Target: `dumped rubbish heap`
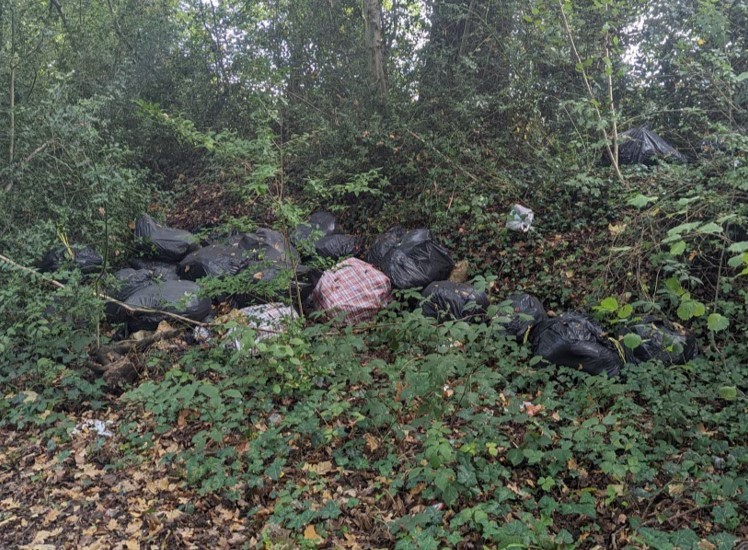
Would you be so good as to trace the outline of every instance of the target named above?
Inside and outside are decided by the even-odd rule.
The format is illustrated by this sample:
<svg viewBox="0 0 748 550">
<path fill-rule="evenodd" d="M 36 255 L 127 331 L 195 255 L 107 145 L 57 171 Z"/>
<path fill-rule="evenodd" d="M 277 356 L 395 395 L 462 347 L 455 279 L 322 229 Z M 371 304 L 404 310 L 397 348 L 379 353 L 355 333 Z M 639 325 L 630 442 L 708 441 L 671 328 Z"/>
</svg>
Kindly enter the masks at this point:
<svg viewBox="0 0 748 550">
<path fill-rule="evenodd" d="M 573 368 L 594 375 L 617 376 L 625 365 L 657 360 L 666 366 L 685 363 L 697 355 L 696 337 L 678 324 L 649 316 L 622 323 L 612 337 L 599 324 L 582 313 L 570 312 L 549 318 L 541 299 L 528 293 L 512 294 L 492 307 L 488 294 L 465 282 L 469 265 L 463 261 L 456 265 L 449 250 L 426 228 L 408 230 L 397 224 L 374 238 L 366 250 L 364 237 L 343 233 L 334 214 L 317 212 L 291 232 L 291 240 L 273 229 L 259 228 L 250 233 L 240 233 L 198 244 L 196 238 L 189 232 L 160 225 L 146 214 L 135 224 L 134 239 L 139 256 L 130 260 L 130 266 L 115 272 L 107 292 L 120 303 L 108 303 L 105 311 L 112 323 L 124 323 L 130 332 L 155 329 L 161 322 L 179 317 L 201 323 L 213 317 L 213 306 L 203 289 L 205 277 L 221 280 L 238 275 L 238 289 L 215 298 L 216 303 L 230 304 L 236 309 L 218 319 L 228 319 L 252 330 L 255 343 L 286 332 L 288 325 L 300 315 L 317 311 L 338 327 L 372 321 L 393 299 L 393 289 L 416 291 L 422 296 L 418 304 L 406 300 L 405 306 L 419 307 L 423 315 L 442 323 L 462 321 L 498 324 L 509 339 L 530 347 L 547 364 Z M 92 247 L 68 246 L 51 249 L 38 265 L 44 271 L 76 268 L 85 274 L 100 273 L 104 261 Z M 528 231 L 532 222 L 532 211 L 515 204 L 516 227 L 507 225 L 507 230 Z M 215 339 L 215 333 L 203 325 L 194 330 L 195 341 L 209 343 Z M 241 333 L 233 334 L 233 329 L 221 335 L 234 349 L 243 350 Z M 642 343 L 632 350 L 623 345 L 623 340 L 633 333 Z M 246 352 L 252 355 L 259 353 L 253 343 Z"/>
</svg>

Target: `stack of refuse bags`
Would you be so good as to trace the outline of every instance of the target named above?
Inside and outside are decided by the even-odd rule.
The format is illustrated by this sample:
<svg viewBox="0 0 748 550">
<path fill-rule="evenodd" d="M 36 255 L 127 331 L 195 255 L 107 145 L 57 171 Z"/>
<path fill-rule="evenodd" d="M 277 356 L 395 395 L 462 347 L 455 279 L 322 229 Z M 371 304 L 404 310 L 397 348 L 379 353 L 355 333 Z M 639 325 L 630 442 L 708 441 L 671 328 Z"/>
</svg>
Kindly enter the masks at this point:
<svg viewBox="0 0 748 550">
<path fill-rule="evenodd" d="M 119 300 L 133 308 L 145 308 L 159 311 L 149 312 L 132 312 L 117 306 L 112 313 L 112 318 L 125 320 L 130 331 L 147 330 L 154 330 L 161 321 L 167 320 L 171 317 L 162 312 L 170 313 L 196 321 L 202 321 L 211 314 L 212 308 L 210 298 L 201 297 L 199 285 L 190 281 L 176 280 L 158 281 L 152 280 L 146 284 L 133 288 L 132 293 Z"/>
<path fill-rule="evenodd" d="M 339 259 L 349 256 L 359 256 L 363 250 L 364 244 L 362 238 L 354 235 L 346 234 L 332 234 L 321 238 L 315 242 L 315 250 L 318 255 L 324 258 Z"/>
<path fill-rule="evenodd" d="M 486 311 L 489 305 L 489 300 L 486 293 L 475 289 L 472 285 L 448 281 L 439 281 L 429 284 L 423 291 L 424 300 L 422 304 L 422 311 L 425 316 L 436 318 L 439 323 L 448 320 L 461 320 L 480 321 L 484 319 Z"/>
<path fill-rule="evenodd" d="M 675 323 L 649 315 L 642 318 L 629 321 L 618 333 L 620 341 L 628 334 L 634 334 L 640 337 L 641 341 L 640 345 L 632 349 L 626 349 L 627 355 L 630 362 L 637 363 L 656 360 L 667 366 L 686 363 L 698 355 L 698 345 L 694 335 L 683 327 Z"/>
<path fill-rule="evenodd" d="M 296 227 L 291 236 L 292 243 L 296 246 L 306 255 L 310 255 L 314 252 L 316 243 L 322 238 L 338 233 L 338 227 L 336 218 L 332 213 L 321 211 L 312 213 L 307 222 L 303 223 Z"/>
<path fill-rule="evenodd" d="M 575 312 L 568 312 L 556 317 L 547 319 L 534 326 L 530 335 L 532 352 L 553 364 L 578 369 L 592 375 L 605 374 L 612 377 L 618 375 L 625 362 L 625 355 L 620 345 L 615 339 L 608 337 L 603 329 L 586 316 Z"/>
<path fill-rule="evenodd" d="M 155 222 L 152 217 L 146 214 L 137 221 L 134 233 L 135 241 L 142 255 L 146 258 L 168 262 L 178 262 L 190 252 L 198 248 L 197 240 L 190 232 L 162 226 Z"/>
<path fill-rule="evenodd" d="M 282 233 L 268 228 L 259 228 L 253 232 L 236 235 L 230 238 L 229 243 L 230 246 L 246 251 L 246 256 L 252 260 L 257 261 L 275 262 L 286 265 L 290 267 L 300 264 L 300 255 Z"/>
<path fill-rule="evenodd" d="M 316 307 L 337 325 L 352 325 L 368 321 L 374 318 L 378 312 L 391 301 L 391 284 L 389 278 L 373 266 L 356 258 L 350 258 L 338 264 L 333 268 L 323 273 L 313 292 L 313 297 Z"/>
<path fill-rule="evenodd" d="M 509 296 L 506 301 L 511 308 L 511 313 L 508 315 L 500 315 L 499 320 L 505 327 L 506 332 L 521 343 L 528 340 L 530 331 L 534 326 L 544 320 L 548 319 L 545 308 L 540 300 L 533 295 L 526 293 L 517 293 Z"/>
<path fill-rule="evenodd" d="M 399 239 L 400 228 L 395 227 L 375 240 L 367 255 L 374 265 L 387 275 L 392 282 L 393 287 L 400 289 L 423 288 L 431 283 L 448 279 L 455 264 L 449 251 L 435 240 L 430 230 L 426 229 L 417 229 L 404 233 Z"/>
<path fill-rule="evenodd" d="M 38 267 L 41 272 L 55 272 L 69 265 L 84 274 L 91 274 L 99 272 L 103 265 L 103 259 L 91 246 L 84 246 L 74 245 L 69 247 L 61 246 L 56 247 L 48 251 L 39 262 Z"/>
</svg>

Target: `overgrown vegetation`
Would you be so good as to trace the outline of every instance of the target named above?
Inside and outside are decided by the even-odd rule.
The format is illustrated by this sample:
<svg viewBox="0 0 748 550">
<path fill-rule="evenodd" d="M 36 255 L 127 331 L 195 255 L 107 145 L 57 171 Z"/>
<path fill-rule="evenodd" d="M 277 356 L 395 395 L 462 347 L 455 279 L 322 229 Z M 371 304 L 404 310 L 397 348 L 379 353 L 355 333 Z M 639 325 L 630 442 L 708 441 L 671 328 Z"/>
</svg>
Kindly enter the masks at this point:
<svg viewBox="0 0 748 550">
<path fill-rule="evenodd" d="M 5 122 L 0 141 L 0 379 L 0 429 L 7 444 L 0 452 L 0 540 L 9 548 L 28 544 L 162 546 L 413 548 L 731 548 L 748 536 L 748 434 L 743 422 L 748 404 L 748 209 L 748 63 L 746 41 L 748 6 L 744 1 L 571 2 L 560 0 L 364 2 L 365 14 L 381 12 L 383 43 L 366 43 L 373 21 L 362 17 L 362 3 L 211 1 L 40 3 L 0 0 L 0 114 Z M 625 321 L 653 313 L 688 326 L 699 338 L 700 356 L 685 365 L 639 364 L 612 380 L 544 364 L 506 336 L 499 323 L 433 322 L 412 309 L 419 293 L 404 292 L 370 324 L 342 329 L 313 315 L 294 322 L 288 332 L 268 341 L 230 318 L 213 325 L 211 341 L 196 343 L 190 332 L 131 357 L 139 379 L 112 392 L 89 367 L 94 353 L 122 333 L 106 321 L 101 293 L 109 288 L 109 274 L 132 257 L 131 224 L 143 211 L 208 238 L 269 225 L 286 234 L 319 207 L 338 213 L 343 226 L 368 238 L 395 224 L 431 227 L 493 299 L 491 318 L 505 313 L 504 297 L 517 290 L 535 293 L 553 311 L 591 310 L 612 334 Z M 617 132 L 648 122 L 689 158 L 687 163 L 616 167 Z M 106 258 L 104 275 L 55 274 L 63 289 L 7 260 L 31 267 L 52 245 L 91 244 Z M 537 223 L 527 235 L 505 230 L 506 212 L 517 201 L 534 209 Z M 247 286 L 242 274 L 202 285 L 213 298 L 231 297 Z M 295 305 L 291 272 L 267 287 L 267 295 Z M 108 419 L 112 437 L 74 431 L 83 419 Z M 370 57 L 377 48 L 385 63 L 385 84 Z M 72 515 L 87 518 L 71 529 L 65 519 Z"/>
</svg>

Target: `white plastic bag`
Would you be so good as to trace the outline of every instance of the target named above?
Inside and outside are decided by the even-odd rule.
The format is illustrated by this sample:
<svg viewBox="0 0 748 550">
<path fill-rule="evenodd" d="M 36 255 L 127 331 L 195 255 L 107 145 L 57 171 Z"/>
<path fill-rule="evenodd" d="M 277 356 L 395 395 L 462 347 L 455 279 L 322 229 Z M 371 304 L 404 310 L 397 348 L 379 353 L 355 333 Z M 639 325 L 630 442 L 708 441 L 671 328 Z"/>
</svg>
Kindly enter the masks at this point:
<svg viewBox="0 0 748 550">
<path fill-rule="evenodd" d="M 525 233 L 530 230 L 534 218 L 534 214 L 532 210 L 519 204 L 514 204 L 510 210 L 506 224 L 506 228 L 513 231 L 523 232 Z"/>
</svg>

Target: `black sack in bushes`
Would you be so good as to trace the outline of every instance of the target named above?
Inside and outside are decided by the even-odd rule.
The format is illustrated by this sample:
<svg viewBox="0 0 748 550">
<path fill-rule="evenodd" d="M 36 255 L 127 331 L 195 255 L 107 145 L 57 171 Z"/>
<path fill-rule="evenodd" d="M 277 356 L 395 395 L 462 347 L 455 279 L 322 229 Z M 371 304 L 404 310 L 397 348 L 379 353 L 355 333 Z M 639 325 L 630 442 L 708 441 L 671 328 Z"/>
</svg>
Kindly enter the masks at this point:
<svg viewBox="0 0 748 550">
<path fill-rule="evenodd" d="M 281 262 L 290 265 L 297 265 L 300 261 L 298 252 L 286 240 L 283 234 L 277 231 L 266 228 L 261 228 L 252 233 L 238 235 L 232 238 L 230 244 L 238 246 L 240 248 L 249 252 L 253 260 L 260 261 Z"/>
<path fill-rule="evenodd" d="M 518 343 L 524 341 L 529 329 L 541 321 L 548 319 L 545 309 L 541 301 L 533 295 L 524 293 L 525 294 L 513 294 L 508 297 L 513 309 L 513 313 L 509 315 L 509 322 L 505 323 L 506 331 L 517 339 Z M 524 315 L 531 317 L 531 319 L 523 318 Z"/>
<path fill-rule="evenodd" d="M 646 126 L 627 130 L 619 135 L 619 164 L 624 165 L 643 164 L 648 165 L 656 163 L 656 159 L 669 160 L 684 162 L 687 158 Z M 606 152 L 603 157 L 605 163 L 609 165 L 610 161 Z"/>
<path fill-rule="evenodd" d="M 156 223 L 147 213 L 137 221 L 134 233 L 136 239 L 143 254 L 150 258 L 170 262 L 177 262 L 190 252 L 197 249 L 196 238 L 187 231 L 165 227 Z"/>
<path fill-rule="evenodd" d="M 114 297 L 121 301 L 125 300 L 135 292 L 152 284 L 159 279 L 151 271 L 143 269 L 124 268 L 114 273 L 114 276 L 117 282 L 114 288 L 110 291 Z"/>
<path fill-rule="evenodd" d="M 424 316 L 435 317 L 439 322 L 450 319 L 461 320 L 481 320 L 489 305 L 489 299 L 485 292 L 479 292 L 472 286 L 468 284 L 449 281 L 440 281 L 429 284 L 423 292 L 425 299 L 422 306 Z"/>
<path fill-rule="evenodd" d="M 136 270 L 146 270 L 150 272 L 154 278 L 165 280 L 175 280 L 179 279 L 178 272 L 178 264 L 168 263 L 154 260 L 150 260 L 139 258 L 135 258 L 130 261 L 130 266 Z"/>
<path fill-rule="evenodd" d="M 617 348 L 606 335 L 602 329 L 588 318 L 578 313 L 566 313 L 558 317 L 548 319 L 537 324 L 533 329 L 531 335 L 532 349 L 533 353 L 556 365 L 578 368 L 589 374 L 606 374 L 610 376 L 618 375 L 623 364 L 623 360 Z"/>
<path fill-rule="evenodd" d="M 384 269 L 384 259 L 391 249 L 398 245 L 401 240 L 404 236 L 406 232 L 405 228 L 399 225 L 395 225 L 377 237 L 372 244 L 369 249 L 366 256 L 366 262 L 382 270 Z"/>
<path fill-rule="evenodd" d="M 252 262 L 250 253 L 237 247 L 222 245 L 209 245 L 189 254 L 179 263 L 178 273 L 181 279 L 195 281 L 200 278 L 208 276 L 218 277 L 229 275 L 234 275 L 246 267 Z"/>
<path fill-rule="evenodd" d="M 67 248 L 62 245 L 46 252 L 38 266 L 41 272 L 52 272 L 57 271 L 67 264 L 73 266 L 85 274 L 89 274 L 99 272 L 103 264 L 103 259 L 91 246 L 71 246 L 74 257 L 71 262 Z"/>
<path fill-rule="evenodd" d="M 640 320 L 633 322 L 619 332 L 621 338 L 628 333 L 636 334 L 642 339 L 642 343 L 634 349 L 626 349 L 627 353 L 633 356 L 635 362 L 644 362 L 652 360 L 659 360 L 666 366 L 677 364 L 684 364 L 696 356 L 698 352 L 698 346 L 695 336 L 683 327 L 669 321 L 650 316 L 646 316 Z"/>
<path fill-rule="evenodd" d="M 384 260 L 384 271 L 390 278 L 394 287 L 401 289 L 414 288 L 423 288 L 433 281 L 447 280 L 454 266 L 453 261 L 448 250 L 434 240 L 429 229 L 416 229 L 405 234 L 398 245 L 392 248 L 387 254 Z"/>
<path fill-rule="evenodd" d="M 358 256 L 361 252 L 363 248 L 363 242 L 361 238 L 353 235 L 338 234 L 334 234 L 320 238 L 315 244 L 315 249 L 317 254 L 325 258 L 340 259 L 350 256 Z"/>
<path fill-rule="evenodd" d="M 309 241 L 312 245 L 318 239 L 338 232 L 337 221 L 334 215 L 328 212 L 320 211 L 312 214 L 307 223 L 301 224 L 294 230 L 292 237 L 292 242 L 296 245 L 306 249 L 309 245 Z"/>
<path fill-rule="evenodd" d="M 189 281 L 165 281 L 144 287 L 130 295 L 125 302 L 128 306 L 140 308 L 142 307 L 161 310 L 176 314 L 197 321 L 205 319 L 211 312 L 211 302 L 209 298 L 199 298 L 200 287 L 196 283 Z M 161 321 L 168 320 L 168 316 L 161 313 L 125 312 L 127 319 L 128 327 L 133 331 L 155 329 Z"/>
</svg>

